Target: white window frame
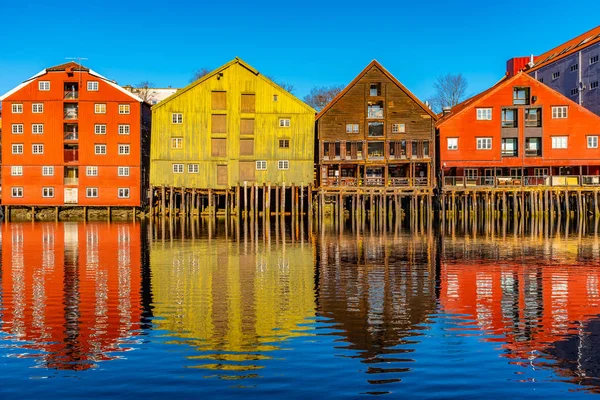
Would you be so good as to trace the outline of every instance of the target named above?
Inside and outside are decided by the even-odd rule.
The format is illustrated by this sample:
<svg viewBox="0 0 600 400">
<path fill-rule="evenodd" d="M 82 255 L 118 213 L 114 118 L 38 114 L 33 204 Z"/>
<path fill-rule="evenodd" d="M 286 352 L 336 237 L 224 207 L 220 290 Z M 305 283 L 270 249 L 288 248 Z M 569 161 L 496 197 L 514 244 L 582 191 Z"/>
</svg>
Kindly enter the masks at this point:
<svg viewBox="0 0 600 400">
<path fill-rule="evenodd" d="M 199 173 L 199 164 L 188 164 L 188 173 Z"/>
<path fill-rule="evenodd" d="M 491 150 L 492 148 L 492 138 L 490 137 L 477 137 L 476 140 L 477 145 L 476 146 L 477 150 Z"/>
<path fill-rule="evenodd" d="M 24 193 L 23 187 L 12 187 L 11 190 L 11 197 L 16 198 L 22 198 L 23 196 L 23 191 Z"/>
<path fill-rule="evenodd" d="M 44 144 L 34 143 L 36 144 L 32 144 L 32 154 L 41 155 L 39 154 L 44 154 Z"/>
<path fill-rule="evenodd" d="M 39 91 L 50 91 L 50 81 L 39 81 L 38 83 L 38 87 Z"/>
<path fill-rule="evenodd" d="M 32 134 L 43 134 L 44 132 L 44 124 L 32 124 Z"/>
<path fill-rule="evenodd" d="M 42 166 L 42 176 L 54 176 L 54 166 Z"/>
<path fill-rule="evenodd" d="M 392 133 L 405 133 L 405 124 L 392 124 Z"/>
<path fill-rule="evenodd" d="M 105 135 L 107 131 L 107 125 L 105 124 L 95 124 L 94 127 L 94 133 L 97 135 Z"/>
<path fill-rule="evenodd" d="M 359 124 L 356 124 L 352 123 L 350 124 L 346 124 L 346 133 L 359 133 Z"/>
<path fill-rule="evenodd" d="M 106 114 L 107 107 L 106 103 L 95 103 L 94 106 L 94 113 L 97 114 Z"/>
<path fill-rule="evenodd" d="M 130 125 L 128 124 L 122 124 L 118 125 L 118 134 L 123 135 L 129 135 L 130 133 Z"/>
<path fill-rule="evenodd" d="M 289 170 L 289 160 L 278 160 L 278 170 Z"/>
<path fill-rule="evenodd" d="M 600 58 L 599 55 L 594 55 L 596 56 L 591 56 L 590 59 L 590 65 L 592 65 L 598 63 Z"/>
<path fill-rule="evenodd" d="M 118 176 L 122 177 L 126 177 L 130 176 L 130 167 L 128 166 L 119 166 L 118 169 Z"/>
<path fill-rule="evenodd" d="M 24 132 L 24 124 L 12 124 L 12 128 L 11 130 L 13 134 L 23 134 Z"/>
<path fill-rule="evenodd" d="M 42 198 L 53 198 L 54 196 L 54 187 L 42 187 Z"/>
<path fill-rule="evenodd" d="M 256 163 L 256 170 L 263 171 L 267 170 L 267 161 L 265 160 L 257 160 Z"/>
<path fill-rule="evenodd" d="M 478 120 L 492 120 L 492 108 L 476 108 L 477 121 Z"/>
<path fill-rule="evenodd" d="M 106 155 L 107 144 L 95 144 L 94 147 L 94 154 L 97 155 Z"/>
<path fill-rule="evenodd" d="M 86 169 L 86 176 L 98 176 L 98 167 L 96 166 L 87 166 Z"/>
<path fill-rule="evenodd" d="M 97 81 L 88 81 L 87 84 L 87 91 L 99 91 L 99 82 Z"/>
<path fill-rule="evenodd" d="M 555 71 L 557 72 L 552 73 L 552 80 L 555 80 L 559 78 L 560 76 L 560 71 Z"/>
<path fill-rule="evenodd" d="M 24 144 L 12 144 L 12 154 L 23 154 L 23 149 L 24 151 L 23 145 Z"/>
<path fill-rule="evenodd" d="M 130 189 L 128 188 L 118 188 L 118 198 L 130 198 Z"/>
<path fill-rule="evenodd" d="M 86 187 L 86 198 L 98 198 L 98 188 L 96 187 Z"/>
<path fill-rule="evenodd" d="M 32 106 L 32 113 L 43 113 L 44 107 L 44 103 L 33 103 Z"/>
<path fill-rule="evenodd" d="M 172 124 L 182 124 L 183 122 L 183 113 L 172 113 Z"/>
<path fill-rule="evenodd" d="M 23 167 L 21 166 L 11 166 L 11 176 L 22 176 L 23 174 Z"/>
<path fill-rule="evenodd" d="M 568 118 L 568 106 L 552 106 L 552 119 L 564 119 Z"/>
<path fill-rule="evenodd" d="M 118 144 L 118 154 L 121 155 L 129 155 L 130 153 L 130 144 Z"/>
<path fill-rule="evenodd" d="M 567 149 L 568 147 L 568 136 L 552 136 L 551 139 L 551 143 L 552 149 Z"/>
<path fill-rule="evenodd" d="M 183 174 L 184 172 L 184 164 L 182 163 L 176 163 L 172 164 L 172 172 L 175 174 Z"/>
<path fill-rule="evenodd" d="M 122 115 L 130 114 L 130 104 L 119 104 L 118 107 L 118 112 L 121 116 Z"/>
<path fill-rule="evenodd" d="M 22 114 L 23 112 L 23 104 L 21 103 L 13 103 L 11 108 L 13 114 Z"/>
<path fill-rule="evenodd" d="M 291 125 L 291 119 L 289 118 L 279 118 L 279 127 L 282 128 L 289 128 Z"/>
<path fill-rule="evenodd" d="M 182 149 L 183 147 L 183 138 L 181 137 L 172 137 L 171 140 L 171 149 Z"/>
<path fill-rule="evenodd" d="M 598 148 L 598 136 L 596 135 L 588 135 L 587 138 L 587 148 L 591 149 L 595 149 Z"/>
<path fill-rule="evenodd" d="M 447 138 L 447 149 L 450 150 L 455 151 L 453 150 L 458 150 L 458 139 L 457 137 L 453 137 L 451 138 Z"/>
</svg>

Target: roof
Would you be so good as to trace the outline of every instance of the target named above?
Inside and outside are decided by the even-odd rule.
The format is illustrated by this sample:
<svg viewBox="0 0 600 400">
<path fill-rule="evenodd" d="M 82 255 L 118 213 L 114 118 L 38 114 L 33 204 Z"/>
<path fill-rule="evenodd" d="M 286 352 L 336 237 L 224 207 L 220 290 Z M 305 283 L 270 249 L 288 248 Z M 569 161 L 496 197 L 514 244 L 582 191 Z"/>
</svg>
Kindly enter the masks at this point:
<svg viewBox="0 0 600 400">
<path fill-rule="evenodd" d="M 427 106 L 422 102 L 411 92 L 403 85 L 377 61 L 373 60 L 357 75 L 353 81 L 349 84 L 329 103 L 317 114 L 316 118 L 317 120 L 335 104 L 373 67 L 377 67 L 395 84 L 403 91 L 436 121 L 439 117 Z"/>
<path fill-rule="evenodd" d="M 52 67 L 46 69 L 47 72 L 68 71 L 66 70 L 81 71 L 86 71 L 86 72 L 90 71 L 90 69 L 83 66 L 83 65 L 70 61 L 72 62 L 69 62 Z"/>
<path fill-rule="evenodd" d="M 284 89 L 268 78 L 258 72 L 258 71 L 238 57 L 237 57 L 232 60 L 181 89 L 164 100 L 152 106 L 153 111 L 161 107 L 190 90 L 199 85 L 233 65 L 238 64 L 249 70 L 251 72 L 258 77 L 260 77 L 265 81 L 281 90 L 290 97 L 301 103 L 316 114 L 316 110 L 295 96 Z"/>
<path fill-rule="evenodd" d="M 584 48 L 596 43 L 600 43 L 600 25 L 554 48 L 534 58 L 534 66 L 524 69 L 528 72 L 531 72 L 541 68 L 547 65 L 570 55 Z"/>
</svg>

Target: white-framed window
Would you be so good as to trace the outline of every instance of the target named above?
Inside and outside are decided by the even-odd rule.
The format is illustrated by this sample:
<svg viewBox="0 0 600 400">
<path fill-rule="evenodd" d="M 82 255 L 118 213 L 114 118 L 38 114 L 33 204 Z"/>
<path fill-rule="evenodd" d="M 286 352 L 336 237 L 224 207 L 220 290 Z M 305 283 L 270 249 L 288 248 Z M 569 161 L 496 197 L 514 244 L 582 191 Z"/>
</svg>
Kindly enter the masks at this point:
<svg viewBox="0 0 600 400">
<path fill-rule="evenodd" d="M 571 96 L 577 95 L 579 93 L 579 89 L 577 88 L 572 88 L 570 92 Z"/>
<path fill-rule="evenodd" d="M 287 160 L 279 160 L 278 163 L 278 169 L 281 170 L 288 170 L 289 168 L 289 161 Z"/>
<path fill-rule="evenodd" d="M 125 177 L 130 175 L 130 168 L 127 166 L 119 166 L 118 169 L 118 176 L 120 176 Z"/>
<path fill-rule="evenodd" d="M 12 187 L 11 193 L 13 198 L 22 198 L 23 196 L 23 187 Z"/>
<path fill-rule="evenodd" d="M 171 138 L 171 148 L 174 149 L 182 149 L 183 145 L 183 138 L 179 137 L 175 137 Z"/>
<path fill-rule="evenodd" d="M 267 161 L 265 160 L 258 160 L 260 161 L 256 161 L 256 170 L 267 170 Z"/>
<path fill-rule="evenodd" d="M 599 59 L 599 56 L 597 55 L 590 57 L 590 65 L 593 64 L 598 63 Z"/>
<path fill-rule="evenodd" d="M 392 124 L 392 133 L 405 133 L 405 124 Z"/>
<path fill-rule="evenodd" d="M 570 71 L 573 72 L 579 71 L 578 70 L 578 63 L 574 64 L 570 66 Z"/>
<path fill-rule="evenodd" d="M 17 114 L 23 113 L 23 104 L 19 103 L 19 104 L 14 103 L 16 104 L 12 104 L 12 113 Z"/>
<path fill-rule="evenodd" d="M 13 144 L 12 147 L 12 154 L 23 154 L 23 144 Z"/>
<path fill-rule="evenodd" d="M 598 136 L 596 135 L 589 135 L 591 136 L 587 136 L 587 147 L 590 148 L 598 148 Z"/>
<path fill-rule="evenodd" d="M 172 113 L 172 123 L 175 124 L 182 124 L 183 122 L 183 114 L 181 113 Z"/>
<path fill-rule="evenodd" d="M 552 118 L 555 119 L 563 119 L 568 117 L 568 107 L 566 106 L 553 106 L 552 109 Z"/>
<path fill-rule="evenodd" d="M 32 134 L 43 134 L 44 132 L 44 124 L 32 124 Z"/>
<path fill-rule="evenodd" d="M 599 85 L 598 82 L 599 81 L 592 81 L 590 84 L 590 90 L 597 89 Z"/>
<path fill-rule="evenodd" d="M 95 114 L 106 114 L 106 104 L 104 103 L 96 103 L 94 106 L 94 110 Z"/>
<path fill-rule="evenodd" d="M 33 103 L 32 106 L 32 113 L 43 113 L 44 108 L 44 104 L 42 103 Z"/>
<path fill-rule="evenodd" d="M 477 120 L 492 120 L 492 108 L 478 108 L 476 109 L 477 115 Z"/>
<path fill-rule="evenodd" d="M 118 109 L 119 114 L 130 114 L 130 105 L 128 104 L 119 104 Z"/>
<path fill-rule="evenodd" d="M 21 166 L 11 166 L 11 176 L 22 176 L 23 174 L 23 167 Z"/>
<path fill-rule="evenodd" d="M 291 118 L 280 118 L 279 121 L 279 127 L 290 127 L 291 120 L 289 119 Z"/>
<path fill-rule="evenodd" d="M 98 91 L 99 89 L 99 82 L 97 81 L 88 81 L 87 84 L 87 90 L 90 91 Z"/>
<path fill-rule="evenodd" d="M 42 175 L 45 176 L 53 176 L 54 174 L 54 166 L 43 166 L 42 169 Z"/>
<path fill-rule="evenodd" d="M 180 164 L 179 163 L 175 164 L 172 164 L 172 169 L 173 173 L 183 173 L 184 171 L 184 164 Z"/>
<path fill-rule="evenodd" d="M 346 124 L 346 133 L 358 133 L 359 131 L 359 124 Z"/>
<path fill-rule="evenodd" d="M 130 192 L 129 188 L 118 188 L 118 198 L 129 198 L 130 196 Z"/>
<path fill-rule="evenodd" d="M 12 133 L 15 134 L 23 134 L 24 132 L 24 125 L 22 124 L 12 124 Z"/>
<path fill-rule="evenodd" d="M 560 76 L 560 71 L 557 71 L 552 74 L 552 79 L 555 80 L 559 78 Z"/>
<path fill-rule="evenodd" d="M 38 83 L 38 87 L 39 91 L 50 91 L 50 82 L 48 81 L 39 81 Z"/>
<path fill-rule="evenodd" d="M 129 135 L 130 133 L 130 125 L 128 124 L 122 124 L 118 125 L 118 133 L 121 135 Z"/>
<path fill-rule="evenodd" d="M 96 166 L 87 166 L 86 169 L 86 176 L 98 176 L 98 167 Z"/>
<path fill-rule="evenodd" d="M 568 137 L 566 136 L 553 136 L 552 139 L 552 148 L 555 149 L 567 149 L 568 145 Z"/>
<path fill-rule="evenodd" d="M 458 148 L 458 138 L 447 138 L 447 149 L 450 150 L 457 150 Z"/>
<path fill-rule="evenodd" d="M 98 196 L 98 188 L 96 187 L 87 187 L 86 190 L 86 197 L 89 198 L 97 198 Z"/>
<path fill-rule="evenodd" d="M 188 164 L 188 173 L 198 173 L 199 171 L 199 164 Z"/>
<path fill-rule="evenodd" d="M 477 149 L 480 150 L 491 150 L 492 148 L 492 138 L 490 137 L 485 137 L 481 138 L 477 138 Z"/>
<path fill-rule="evenodd" d="M 119 144 L 118 147 L 118 154 L 121 155 L 126 155 L 130 154 L 130 145 L 128 144 Z"/>
<path fill-rule="evenodd" d="M 106 134 L 107 130 L 107 128 L 106 124 L 95 124 L 94 126 L 95 134 Z"/>
<path fill-rule="evenodd" d="M 42 197 L 45 198 L 50 198 L 54 197 L 54 187 L 42 187 Z"/>
<path fill-rule="evenodd" d="M 44 145 L 42 144 L 32 144 L 32 153 L 35 154 L 43 154 L 44 152 Z"/>
<path fill-rule="evenodd" d="M 95 144 L 95 154 L 98 155 L 106 155 L 106 144 Z"/>
</svg>

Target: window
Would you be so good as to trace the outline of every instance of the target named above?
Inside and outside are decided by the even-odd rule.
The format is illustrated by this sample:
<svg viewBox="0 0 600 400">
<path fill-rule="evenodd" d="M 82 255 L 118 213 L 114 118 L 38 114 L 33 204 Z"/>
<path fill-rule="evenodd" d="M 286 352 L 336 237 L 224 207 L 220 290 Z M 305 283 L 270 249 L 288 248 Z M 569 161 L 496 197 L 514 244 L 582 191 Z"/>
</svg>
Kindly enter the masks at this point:
<svg viewBox="0 0 600 400">
<path fill-rule="evenodd" d="M 571 72 L 575 72 L 578 71 L 578 63 L 575 64 L 570 66 L 570 70 Z"/>
<path fill-rule="evenodd" d="M 175 124 L 182 124 L 183 120 L 183 114 L 181 113 L 172 113 L 172 123 Z"/>
<path fill-rule="evenodd" d="M 45 176 L 53 176 L 54 174 L 54 167 L 52 166 L 43 166 L 42 169 L 42 175 Z"/>
<path fill-rule="evenodd" d="M 501 121 L 503 129 L 504 128 L 514 128 L 518 126 L 517 118 L 518 112 L 518 110 L 514 109 L 502 109 L 501 115 L 502 121 Z"/>
<path fill-rule="evenodd" d="M 279 127 L 290 127 L 290 119 L 288 118 L 280 118 L 279 121 Z"/>
<path fill-rule="evenodd" d="M 43 154 L 44 152 L 44 145 L 42 144 L 32 144 L 32 153 L 35 154 Z"/>
<path fill-rule="evenodd" d="M 118 169 L 118 176 L 126 177 L 130 175 L 130 168 L 126 166 L 119 166 Z"/>
<path fill-rule="evenodd" d="M 465 168 L 464 172 L 467 179 L 476 179 L 478 176 L 478 170 L 473 168 Z"/>
<path fill-rule="evenodd" d="M 96 133 L 96 135 L 106 135 L 106 125 L 104 124 L 98 124 L 94 125 L 94 133 Z"/>
<path fill-rule="evenodd" d="M 370 86 L 370 93 L 369 91 L 370 96 L 381 96 L 381 83 L 371 83 Z"/>
<path fill-rule="evenodd" d="M 275 94 L 273 96 L 273 101 L 276 102 L 278 101 L 278 96 L 279 95 Z"/>
<path fill-rule="evenodd" d="M 368 102 L 367 110 L 368 112 L 367 117 L 371 119 L 383 119 L 384 117 L 384 108 L 383 101 L 371 102 L 372 101 Z"/>
<path fill-rule="evenodd" d="M 48 81 L 39 81 L 38 84 L 38 89 L 41 91 L 49 91 L 50 89 L 50 82 Z"/>
<path fill-rule="evenodd" d="M 369 122 L 368 125 L 368 136 L 371 137 L 380 137 L 384 136 L 384 123 L 382 122 Z"/>
<path fill-rule="evenodd" d="M 44 130 L 44 125 L 42 124 L 32 124 L 32 134 L 43 134 Z"/>
<path fill-rule="evenodd" d="M 541 83 L 545 82 L 544 81 L 543 77 L 541 77 L 537 80 Z"/>
<path fill-rule="evenodd" d="M 556 136 L 552 137 L 552 148 L 555 149 L 566 149 L 568 144 L 568 137 L 566 136 Z"/>
<path fill-rule="evenodd" d="M 513 104 L 516 105 L 526 105 L 530 104 L 530 98 L 529 94 L 530 92 L 530 88 L 528 87 L 514 87 L 513 90 Z"/>
<path fill-rule="evenodd" d="M 385 151 L 384 150 L 384 142 L 368 142 L 367 144 L 368 158 L 371 159 L 383 159 Z"/>
<path fill-rule="evenodd" d="M 22 176 L 23 174 L 23 167 L 21 166 L 12 166 L 11 169 L 11 175 L 14 176 Z"/>
<path fill-rule="evenodd" d="M 211 133 L 227 133 L 227 116 L 224 114 L 213 114 L 211 118 Z"/>
<path fill-rule="evenodd" d="M 254 119 L 241 119 L 240 122 L 240 133 L 243 135 L 250 135 L 254 134 Z"/>
<path fill-rule="evenodd" d="M 278 163 L 278 169 L 281 170 L 288 170 L 289 168 L 289 161 L 287 160 L 279 160 Z"/>
<path fill-rule="evenodd" d="M 227 109 L 226 104 L 226 92 L 222 91 L 213 91 L 212 94 L 212 109 L 215 110 L 225 110 Z"/>
<path fill-rule="evenodd" d="M 556 71 L 558 72 L 554 72 L 552 75 L 552 79 L 555 80 L 559 78 L 560 76 L 560 71 Z"/>
<path fill-rule="evenodd" d="M 43 113 L 43 103 L 33 103 L 32 106 L 32 113 Z"/>
<path fill-rule="evenodd" d="M 573 96 L 578 94 L 579 92 L 578 88 L 575 88 L 570 90 L 570 95 Z"/>
<path fill-rule="evenodd" d="M 592 56 L 590 59 L 590 65 L 593 64 L 598 63 L 599 59 L 599 57 L 597 54 L 596 56 Z"/>
<path fill-rule="evenodd" d="M 214 157 L 225 157 L 227 153 L 226 152 L 226 139 L 220 138 L 212 138 L 211 141 L 211 156 Z"/>
<path fill-rule="evenodd" d="M 118 188 L 118 198 L 128 198 L 130 197 L 130 193 L 129 188 Z"/>
<path fill-rule="evenodd" d="M 15 198 L 22 198 L 23 196 L 23 188 L 21 187 L 12 187 L 12 197 Z"/>
<path fill-rule="evenodd" d="M 346 133 L 358 133 L 359 131 L 359 124 L 346 124 Z"/>
<path fill-rule="evenodd" d="M 598 136 L 594 135 L 595 136 L 587 136 L 587 147 L 590 148 L 598 148 Z"/>
<path fill-rule="evenodd" d="M 598 81 L 594 81 L 590 83 L 590 90 L 592 90 L 598 88 Z"/>
<path fill-rule="evenodd" d="M 98 155 L 105 155 L 106 153 L 106 145 L 104 144 L 96 144 L 95 147 L 95 154 Z"/>
<path fill-rule="evenodd" d="M 477 138 L 477 149 L 480 150 L 491 150 L 492 146 L 492 138 Z"/>
<path fill-rule="evenodd" d="M 106 104 L 102 104 L 104 103 L 100 104 L 95 104 L 94 109 L 95 114 L 106 114 Z"/>
<path fill-rule="evenodd" d="M 392 133 L 405 133 L 405 124 L 393 124 L 392 127 Z"/>
<path fill-rule="evenodd" d="M 241 97 L 241 112 L 244 113 L 254 113 L 255 111 L 255 94 L 242 94 Z"/>
<path fill-rule="evenodd" d="M 98 196 L 98 188 L 96 187 L 87 187 L 86 190 L 86 197 L 89 198 L 97 198 Z"/>
<path fill-rule="evenodd" d="M 119 104 L 118 109 L 119 114 L 130 114 L 130 105 L 128 104 Z"/>
<path fill-rule="evenodd" d="M 538 157 L 542 155 L 542 153 L 541 138 L 526 138 L 525 141 L 525 155 L 529 157 Z"/>
<path fill-rule="evenodd" d="M 96 166 L 87 166 L 86 169 L 86 175 L 89 176 L 98 176 L 98 167 Z"/>
<path fill-rule="evenodd" d="M 119 144 L 118 147 L 118 154 L 121 155 L 129 155 L 130 153 L 130 145 L 128 144 Z"/>
<path fill-rule="evenodd" d="M 534 168 L 534 176 L 537 177 L 544 177 L 548 176 L 549 173 L 549 169 L 547 168 Z"/>
<path fill-rule="evenodd" d="M 23 154 L 23 144 L 13 144 L 12 147 L 12 154 Z"/>
<path fill-rule="evenodd" d="M 183 145 L 183 138 L 179 137 L 175 137 L 171 138 L 171 148 L 174 149 L 182 149 Z"/>
<path fill-rule="evenodd" d="M 24 130 L 24 125 L 22 124 L 12 124 L 12 133 L 15 134 L 23 134 Z"/>
<path fill-rule="evenodd" d="M 568 107 L 566 106 L 555 106 L 557 107 L 552 107 L 552 118 L 555 119 L 562 119 L 567 118 L 568 112 Z"/>
<path fill-rule="evenodd" d="M 87 90 L 90 91 L 98 91 L 99 89 L 99 82 L 97 81 L 88 81 L 87 84 Z"/>
<path fill-rule="evenodd" d="M 279 148 L 289 148 L 289 139 L 280 139 L 279 142 Z"/>
<path fill-rule="evenodd" d="M 491 120 L 492 118 L 492 109 L 490 108 L 478 108 L 476 109 L 477 115 L 477 120 Z"/>
<path fill-rule="evenodd" d="M 184 171 L 184 164 L 172 164 L 172 169 L 173 173 L 183 173 Z"/>
<path fill-rule="evenodd" d="M 128 124 L 124 124 L 122 125 L 118 125 L 118 133 L 122 135 L 129 135 L 130 133 L 130 125 Z"/>
<path fill-rule="evenodd" d="M 447 138 L 447 149 L 450 150 L 457 150 L 458 148 L 458 138 Z"/>
<path fill-rule="evenodd" d="M 197 164 L 188 164 L 188 173 L 198 173 L 199 171 L 199 165 Z"/>
<path fill-rule="evenodd" d="M 525 112 L 525 126 L 528 127 L 541 127 L 541 123 L 542 121 L 541 116 L 542 112 L 541 108 L 533 108 L 531 109 L 526 109 Z"/>
<path fill-rule="evenodd" d="M 517 138 L 502 138 L 501 147 L 501 153 L 503 157 L 517 157 L 518 155 L 518 145 Z"/>
<path fill-rule="evenodd" d="M 45 198 L 50 198 L 54 197 L 54 187 L 43 187 L 42 190 L 42 197 Z"/>
<path fill-rule="evenodd" d="M 239 155 L 242 156 L 253 156 L 254 154 L 254 139 L 242 139 L 241 141 L 240 139 Z"/>
<path fill-rule="evenodd" d="M 267 161 L 261 160 L 260 161 L 256 161 L 256 170 L 267 170 Z"/>
<path fill-rule="evenodd" d="M 23 113 L 23 104 L 12 104 L 12 113 Z"/>
</svg>

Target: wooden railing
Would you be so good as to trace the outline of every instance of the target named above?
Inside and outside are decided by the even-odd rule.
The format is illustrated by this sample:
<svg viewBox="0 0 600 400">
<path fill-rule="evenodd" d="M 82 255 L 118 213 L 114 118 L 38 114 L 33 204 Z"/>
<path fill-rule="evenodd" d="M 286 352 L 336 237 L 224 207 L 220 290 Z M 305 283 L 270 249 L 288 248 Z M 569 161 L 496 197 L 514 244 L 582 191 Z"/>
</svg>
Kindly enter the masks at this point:
<svg viewBox="0 0 600 400">
<path fill-rule="evenodd" d="M 524 187 L 543 186 L 554 187 L 577 186 L 600 186 L 600 175 L 584 175 L 580 176 L 567 175 L 563 176 L 536 176 L 514 177 L 505 176 L 487 177 L 478 177 L 448 176 L 444 177 L 443 184 L 445 188 L 459 188 L 482 187 Z"/>
<path fill-rule="evenodd" d="M 354 178 L 350 177 L 343 177 L 339 178 L 335 177 L 326 177 L 321 180 L 322 186 L 347 187 L 407 187 L 420 186 L 422 187 L 431 185 L 431 180 L 426 177 L 411 178 L 405 177 L 389 177 L 386 184 L 385 178 L 381 177 Z"/>
</svg>

